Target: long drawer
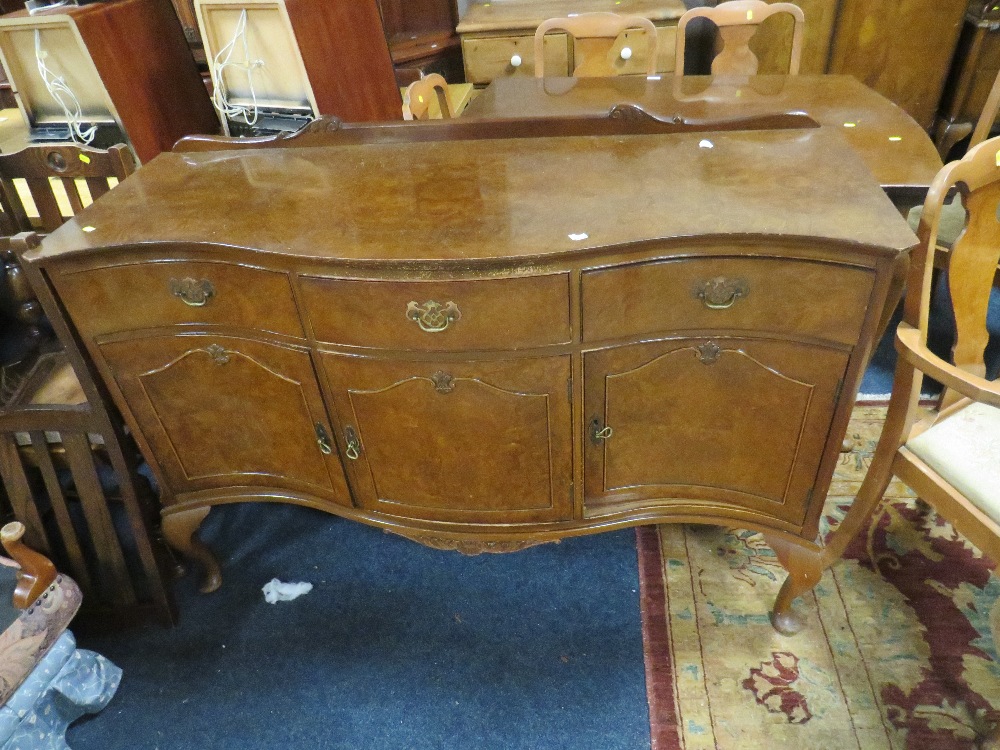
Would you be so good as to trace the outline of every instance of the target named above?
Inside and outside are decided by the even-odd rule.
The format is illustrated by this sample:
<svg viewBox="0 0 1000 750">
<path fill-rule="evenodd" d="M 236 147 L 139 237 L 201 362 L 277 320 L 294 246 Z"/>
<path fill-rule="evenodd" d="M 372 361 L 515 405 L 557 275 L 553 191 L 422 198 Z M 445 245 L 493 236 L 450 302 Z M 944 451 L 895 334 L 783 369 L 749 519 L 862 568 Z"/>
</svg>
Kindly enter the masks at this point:
<svg viewBox="0 0 1000 750">
<path fill-rule="evenodd" d="M 874 273 L 869 269 L 801 260 L 720 256 L 645 263 L 588 271 L 583 276 L 583 338 L 587 342 L 646 334 L 699 330 L 772 332 L 826 340 L 847 345 L 857 343 L 874 280 Z"/>
<path fill-rule="evenodd" d="M 133 263 L 59 274 L 53 280 L 68 309 L 88 312 L 73 320 L 83 335 L 91 337 L 120 331 L 176 325 L 222 325 L 303 337 L 302 330 L 287 273 L 226 263 L 164 260 Z"/>
<path fill-rule="evenodd" d="M 321 341 L 348 346 L 389 349 L 413 349 L 425 351 L 486 350 L 507 350 L 566 343 L 571 340 L 569 274 L 546 275 L 500 279 L 425 281 L 374 281 L 319 277 L 299 277 L 301 295 L 314 337 Z"/>
</svg>

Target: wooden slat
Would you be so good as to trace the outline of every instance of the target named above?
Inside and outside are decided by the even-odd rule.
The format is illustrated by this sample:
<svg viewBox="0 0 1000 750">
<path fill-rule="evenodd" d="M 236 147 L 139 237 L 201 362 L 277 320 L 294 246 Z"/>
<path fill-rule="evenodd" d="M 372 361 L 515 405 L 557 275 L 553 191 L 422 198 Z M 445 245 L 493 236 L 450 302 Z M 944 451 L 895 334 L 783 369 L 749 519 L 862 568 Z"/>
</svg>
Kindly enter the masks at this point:
<svg viewBox="0 0 1000 750">
<path fill-rule="evenodd" d="M 63 443 L 90 532 L 97 558 L 97 565 L 110 584 L 114 597 L 126 605 L 134 604 L 136 599 L 119 540 L 115 531 L 105 495 L 98 476 L 89 440 L 84 433 L 62 433 Z"/>
<path fill-rule="evenodd" d="M 75 215 L 79 213 L 83 210 L 83 206 L 76 181 L 72 178 L 65 178 L 60 178 L 66 193 L 73 214 Z"/>
<path fill-rule="evenodd" d="M 30 547 L 50 557 L 51 549 L 44 531 L 42 520 L 32 494 L 28 478 L 21 460 L 15 437 L 12 433 L 0 433 L 0 475 L 17 519 L 25 525 L 26 531 L 24 542 Z"/>
<path fill-rule="evenodd" d="M 96 201 L 110 190 L 107 178 L 93 177 L 89 177 L 85 179 L 93 201 Z"/>
<path fill-rule="evenodd" d="M 47 177 L 42 178 L 26 178 L 26 182 L 42 222 L 42 226 L 45 232 L 52 232 L 64 222 L 50 183 Z"/>
<path fill-rule="evenodd" d="M 3 216 L 0 220 L 0 230 L 5 235 L 13 235 L 21 231 L 32 231 L 32 227 L 13 181 L 8 178 L 0 178 L 0 206 L 3 210 Z"/>
<path fill-rule="evenodd" d="M 40 470 L 47 490 L 51 506 L 57 522 L 71 569 L 70 574 L 85 591 L 91 589 L 91 581 L 81 546 L 69 512 L 67 503 L 53 463 L 44 431 L 36 431 L 30 433 L 34 459 Z"/>
</svg>

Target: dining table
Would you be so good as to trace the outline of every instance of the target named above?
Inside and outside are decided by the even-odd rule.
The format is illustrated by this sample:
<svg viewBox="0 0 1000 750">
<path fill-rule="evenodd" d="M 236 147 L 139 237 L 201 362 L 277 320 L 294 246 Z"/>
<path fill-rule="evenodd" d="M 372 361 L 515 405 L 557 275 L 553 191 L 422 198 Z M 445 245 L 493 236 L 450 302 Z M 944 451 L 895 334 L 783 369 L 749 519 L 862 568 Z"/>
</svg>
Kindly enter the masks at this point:
<svg viewBox="0 0 1000 750">
<path fill-rule="evenodd" d="M 604 119 L 613 108 L 635 107 L 658 119 L 709 122 L 797 113 L 808 116 L 822 127 L 839 131 L 897 206 L 904 212 L 921 202 L 929 184 L 943 163 L 928 134 L 903 109 L 849 75 L 672 76 L 660 75 L 593 78 L 546 77 L 542 78 L 515 77 L 494 79 L 464 110 L 463 119 L 501 120 L 505 119 L 582 118 Z"/>
</svg>

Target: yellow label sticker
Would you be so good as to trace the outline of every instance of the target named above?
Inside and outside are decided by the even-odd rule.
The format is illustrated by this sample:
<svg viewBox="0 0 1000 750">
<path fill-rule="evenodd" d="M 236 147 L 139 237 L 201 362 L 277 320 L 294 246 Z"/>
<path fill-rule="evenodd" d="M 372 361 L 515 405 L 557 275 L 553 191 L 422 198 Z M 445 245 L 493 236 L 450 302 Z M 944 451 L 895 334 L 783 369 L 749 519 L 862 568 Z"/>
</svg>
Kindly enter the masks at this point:
<svg viewBox="0 0 1000 750">
<path fill-rule="evenodd" d="M 80 154 L 79 155 L 79 160 L 84 163 L 88 164 L 92 161 L 88 155 L 82 153 Z"/>
<path fill-rule="evenodd" d="M 418 95 L 418 101 L 421 103 L 423 103 L 424 99 L 422 95 Z"/>
<path fill-rule="evenodd" d="M 752 10 L 748 10 L 746 14 L 746 17 L 748 21 L 752 21 L 753 19 L 753 12 Z"/>
<path fill-rule="evenodd" d="M 995 157 L 997 166 L 1000 167 L 1000 150 L 998 150 Z"/>
</svg>

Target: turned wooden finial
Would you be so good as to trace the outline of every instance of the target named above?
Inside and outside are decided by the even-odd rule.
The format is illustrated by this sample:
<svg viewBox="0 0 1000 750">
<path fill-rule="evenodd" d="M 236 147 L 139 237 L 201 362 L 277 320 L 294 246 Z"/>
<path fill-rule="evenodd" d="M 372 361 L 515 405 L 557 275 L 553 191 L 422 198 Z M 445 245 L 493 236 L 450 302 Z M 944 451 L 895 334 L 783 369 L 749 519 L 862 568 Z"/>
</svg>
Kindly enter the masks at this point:
<svg viewBox="0 0 1000 750">
<path fill-rule="evenodd" d="M 10 557 L 21 566 L 17 576 L 17 585 L 12 600 L 15 607 L 19 609 L 28 609 L 56 579 L 57 573 L 55 567 L 47 558 L 24 545 L 21 540 L 26 530 L 21 522 L 11 522 L 0 528 L 0 541 Z"/>
</svg>

